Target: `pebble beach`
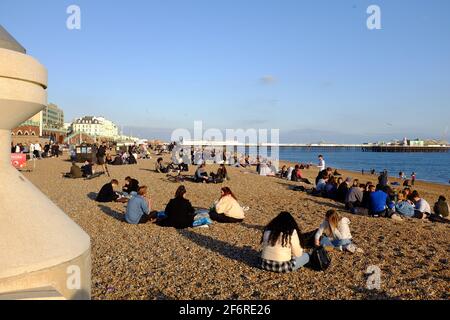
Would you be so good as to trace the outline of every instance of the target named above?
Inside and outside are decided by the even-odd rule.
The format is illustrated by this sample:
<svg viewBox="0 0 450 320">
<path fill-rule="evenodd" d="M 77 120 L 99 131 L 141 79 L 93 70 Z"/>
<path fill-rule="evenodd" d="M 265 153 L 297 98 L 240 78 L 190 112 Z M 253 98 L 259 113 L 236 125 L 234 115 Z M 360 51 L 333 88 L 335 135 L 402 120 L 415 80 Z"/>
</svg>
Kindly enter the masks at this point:
<svg viewBox="0 0 450 320">
<path fill-rule="evenodd" d="M 412 219 L 399 221 L 383 218 L 372 218 L 353 215 L 345 211 L 343 205 L 328 199 L 315 197 L 302 192 L 291 191 L 290 187 L 302 184 L 271 177 L 258 176 L 253 169 L 227 167 L 231 180 L 223 184 L 198 184 L 186 181 L 187 195 L 194 207 L 207 208 L 220 196 L 220 188 L 225 185 L 232 189 L 242 206 L 249 206 L 244 223 L 228 225 L 213 224 L 208 228 L 180 230 L 160 227 L 151 223 L 135 226 L 121 221 L 126 207 L 123 203 L 99 204 L 93 200 L 102 186 L 113 178 L 123 184 L 125 177 L 132 176 L 149 187 L 153 210 L 162 211 L 180 184 L 167 178 L 165 174 L 157 174 L 153 170 L 156 157 L 150 160 L 139 160 L 137 165 L 125 166 L 109 166 L 110 178 L 105 175 L 92 180 L 62 179 L 62 174 L 69 171 L 71 163 L 64 157 L 36 161 L 36 168 L 31 172 L 24 172 L 24 176 L 33 183 L 89 234 L 92 246 L 92 298 L 96 300 L 175 300 L 222 299 L 231 300 L 274 299 L 278 300 L 383 299 L 449 299 L 450 287 L 450 244 L 449 225 Z M 332 265 L 326 272 L 317 272 L 307 268 L 288 274 L 276 274 L 259 269 L 260 241 L 264 226 L 281 211 L 289 211 L 294 215 L 302 231 L 307 232 L 317 229 L 323 219 L 325 212 L 332 208 L 350 219 L 354 242 L 365 251 L 362 255 L 331 251 Z M 441 194 L 450 199 L 450 186 L 417 181 L 415 187 L 432 206 Z M 381 271 L 381 290 L 368 290 L 366 269 L 376 265 Z M 361 183 L 376 181 L 377 176 L 338 170 L 346 177 L 359 178 Z M 303 170 L 303 176 L 314 182 L 318 169 Z M 207 165 L 208 172 L 218 170 L 216 165 Z M 191 166 L 189 174 L 194 174 L 195 167 Z"/>
</svg>

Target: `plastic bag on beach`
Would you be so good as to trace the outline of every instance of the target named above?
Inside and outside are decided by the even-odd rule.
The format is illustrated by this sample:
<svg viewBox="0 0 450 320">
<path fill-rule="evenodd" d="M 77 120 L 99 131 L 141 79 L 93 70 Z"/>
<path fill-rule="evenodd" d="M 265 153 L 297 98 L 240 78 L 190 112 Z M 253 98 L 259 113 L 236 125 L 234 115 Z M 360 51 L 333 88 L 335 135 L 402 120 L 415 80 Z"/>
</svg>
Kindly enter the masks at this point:
<svg viewBox="0 0 450 320">
<path fill-rule="evenodd" d="M 193 225 L 194 228 L 197 227 L 207 226 L 213 223 L 212 220 L 208 217 L 202 217 L 202 218 L 194 220 Z"/>
<path fill-rule="evenodd" d="M 194 218 L 193 226 L 194 228 L 196 227 L 207 226 L 213 223 L 209 216 L 209 210 L 205 209 L 199 209 L 195 211 L 196 214 Z"/>
</svg>

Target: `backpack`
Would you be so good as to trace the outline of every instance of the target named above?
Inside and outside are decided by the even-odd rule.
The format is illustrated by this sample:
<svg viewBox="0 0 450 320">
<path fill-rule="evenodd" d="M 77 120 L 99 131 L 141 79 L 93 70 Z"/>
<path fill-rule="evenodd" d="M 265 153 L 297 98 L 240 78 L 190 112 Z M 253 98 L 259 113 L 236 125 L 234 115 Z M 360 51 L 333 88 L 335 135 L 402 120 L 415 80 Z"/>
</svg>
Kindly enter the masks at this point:
<svg viewBox="0 0 450 320">
<path fill-rule="evenodd" d="M 310 256 L 310 260 L 309 264 L 312 269 L 318 271 L 324 271 L 328 269 L 331 263 L 331 258 L 326 250 L 321 246 L 314 249 Z"/>
</svg>

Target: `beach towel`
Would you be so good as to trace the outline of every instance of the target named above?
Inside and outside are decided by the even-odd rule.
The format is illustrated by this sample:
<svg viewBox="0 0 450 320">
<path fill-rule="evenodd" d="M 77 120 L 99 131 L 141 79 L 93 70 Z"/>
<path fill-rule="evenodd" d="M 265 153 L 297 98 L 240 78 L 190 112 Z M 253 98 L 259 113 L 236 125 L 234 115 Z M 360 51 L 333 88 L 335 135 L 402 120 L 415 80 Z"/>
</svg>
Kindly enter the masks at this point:
<svg viewBox="0 0 450 320">
<path fill-rule="evenodd" d="M 96 173 L 90 176 L 85 178 L 84 180 L 91 180 L 99 177 L 105 174 L 105 172 L 99 172 L 97 173 Z"/>
</svg>

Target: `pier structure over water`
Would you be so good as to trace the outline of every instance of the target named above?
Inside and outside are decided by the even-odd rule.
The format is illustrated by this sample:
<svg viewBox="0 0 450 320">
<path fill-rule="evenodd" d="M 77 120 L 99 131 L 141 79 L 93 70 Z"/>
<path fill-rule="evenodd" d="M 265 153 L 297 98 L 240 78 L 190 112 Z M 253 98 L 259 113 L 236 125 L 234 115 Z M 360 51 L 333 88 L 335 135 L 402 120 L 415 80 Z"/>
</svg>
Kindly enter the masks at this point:
<svg viewBox="0 0 450 320">
<path fill-rule="evenodd" d="M 444 153 L 450 151 L 450 145 L 413 146 L 395 145 L 367 144 L 325 144 L 327 143 L 319 144 L 282 144 L 270 143 L 252 144 L 235 141 L 208 141 L 184 141 L 181 145 L 185 147 L 228 147 L 228 148 L 232 147 L 259 148 L 263 147 L 272 148 L 297 148 L 308 151 L 347 151 L 378 152 L 393 152 L 416 153 L 424 153 L 439 152 Z"/>
</svg>

